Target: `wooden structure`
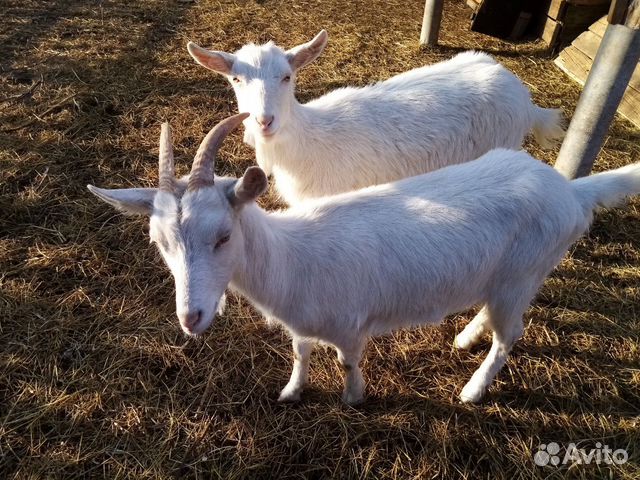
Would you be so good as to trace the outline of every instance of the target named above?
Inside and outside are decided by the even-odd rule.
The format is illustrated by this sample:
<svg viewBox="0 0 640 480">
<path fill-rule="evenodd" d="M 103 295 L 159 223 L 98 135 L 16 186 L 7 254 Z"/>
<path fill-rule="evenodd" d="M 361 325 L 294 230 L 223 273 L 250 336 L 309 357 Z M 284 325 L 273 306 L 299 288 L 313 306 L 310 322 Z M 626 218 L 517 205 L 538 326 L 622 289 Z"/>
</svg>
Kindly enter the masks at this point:
<svg viewBox="0 0 640 480">
<path fill-rule="evenodd" d="M 614 0 L 609 11 L 608 23 L 591 68 L 555 165 L 558 170 L 569 178 L 588 175 L 604 141 L 604 138 L 640 58 L 640 0 Z"/>
<path fill-rule="evenodd" d="M 611 0 L 466 0 L 467 5 L 471 7 L 474 11 L 471 29 L 483 33 L 505 39 L 516 40 L 527 36 L 532 37 L 536 36 L 542 38 L 552 50 L 569 43 L 592 23 L 607 12 Z"/>
<path fill-rule="evenodd" d="M 603 17 L 590 26 L 588 30 L 576 38 L 571 45 L 561 51 L 555 61 L 556 65 L 570 77 L 582 85 L 585 84 L 608 24 L 606 16 Z M 640 129 L 640 63 L 634 71 L 617 111 Z"/>
<path fill-rule="evenodd" d="M 540 20 L 537 27 L 541 38 L 553 50 L 568 44 L 588 27 L 592 23 L 598 18 L 607 13 L 611 0 L 551 0 L 543 18 Z"/>
</svg>

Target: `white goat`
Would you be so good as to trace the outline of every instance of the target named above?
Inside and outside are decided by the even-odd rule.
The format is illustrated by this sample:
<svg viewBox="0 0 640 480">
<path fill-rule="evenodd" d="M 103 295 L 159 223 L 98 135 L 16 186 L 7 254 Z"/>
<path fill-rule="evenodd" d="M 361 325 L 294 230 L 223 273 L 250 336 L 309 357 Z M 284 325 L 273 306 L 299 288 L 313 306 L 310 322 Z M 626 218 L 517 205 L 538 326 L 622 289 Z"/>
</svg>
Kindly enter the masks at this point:
<svg viewBox="0 0 640 480">
<path fill-rule="evenodd" d="M 465 52 L 447 61 L 409 71 L 382 82 L 362 88 L 341 88 L 303 105 L 293 96 L 296 71 L 319 56 L 327 42 L 327 33 L 323 30 L 311 41 L 285 52 L 271 42 L 264 45 L 247 44 L 234 54 L 206 50 L 190 42 L 187 49 L 196 61 L 207 68 L 224 75 L 231 82 L 237 98 L 239 111 L 252 113 L 245 123 L 245 141 L 255 146 L 258 165 L 268 174 L 273 174 L 276 188 L 284 200 L 291 205 L 310 199 L 393 181 L 477 158 L 491 149 L 499 147 L 520 149 L 526 134 L 532 130 L 540 145 L 548 146 L 564 135 L 559 111 L 541 108 L 531 102 L 529 91 L 517 77 L 485 53 Z"/>
<path fill-rule="evenodd" d="M 200 146 L 188 179 L 175 180 L 168 127 L 165 123 L 161 143 L 159 189 L 89 189 L 100 198 L 126 212 L 150 215 L 150 237 L 158 246 L 175 279 L 177 315 L 185 333 L 201 334 L 212 322 L 227 285 L 248 298 L 266 316 L 278 319 L 293 338 L 294 366 L 290 381 L 280 394 L 280 401 L 298 400 L 307 378 L 310 352 L 317 341 L 333 345 L 346 372 L 344 401 L 355 404 L 363 398 L 364 384 L 359 363 L 368 338 L 401 328 L 438 323 L 448 314 L 480 304 L 484 307 L 456 338 L 458 348 L 470 348 L 487 332 L 494 334 L 491 351 L 459 395 L 464 402 L 478 401 L 506 360 L 513 343 L 523 334 L 522 314 L 546 276 L 561 259 L 571 244 L 589 228 L 594 208 L 616 204 L 626 195 L 640 192 L 640 163 L 570 182 L 553 169 L 523 152 L 495 149 L 479 159 L 426 174 L 311 202 L 282 212 L 266 213 L 253 202 L 267 187 L 267 175 L 258 167 L 249 167 L 242 178 L 214 177 L 214 155 L 224 136 L 246 118 L 246 114 L 228 118 L 211 131 Z"/>
</svg>

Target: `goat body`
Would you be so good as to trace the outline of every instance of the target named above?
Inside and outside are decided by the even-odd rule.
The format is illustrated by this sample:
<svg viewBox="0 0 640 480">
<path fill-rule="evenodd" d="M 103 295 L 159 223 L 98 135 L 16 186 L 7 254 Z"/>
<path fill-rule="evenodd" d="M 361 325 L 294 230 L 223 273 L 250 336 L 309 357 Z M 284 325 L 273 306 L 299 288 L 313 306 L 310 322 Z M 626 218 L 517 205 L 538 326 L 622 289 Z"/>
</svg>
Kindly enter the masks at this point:
<svg viewBox="0 0 640 480">
<path fill-rule="evenodd" d="M 550 146 L 564 135 L 559 111 L 541 108 L 532 103 L 529 91 L 515 75 L 484 53 L 464 52 L 447 61 L 405 72 L 382 82 L 360 88 L 341 88 L 305 104 L 297 103 L 293 89 L 298 55 L 308 53 L 305 49 L 314 48 L 317 57 L 327 41 L 323 31 L 309 44 L 298 47 L 296 52 L 286 52 L 271 43 L 264 45 L 247 45 L 234 54 L 214 52 L 189 44 L 189 51 L 199 63 L 231 78 L 240 110 L 252 113 L 245 123 L 245 141 L 255 146 L 257 163 L 268 174 L 273 174 L 276 189 L 287 203 L 292 205 L 311 199 L 393 181 L 474 159 L 496 147 L 519 149 L 527 133 L 531 131 L 542 146 Z M 211 60 L 225 54 L 226 64 L 212 66 Z"/>
<path fill-rule="evenodd" d="M 447 315 L 475 305 L 484 305 L 479 314 L 457 338 L 457 346 L 468 349 L 484 332 L 493 332 L 492 351 L 460 395 L 463 401 L 478 401 L 505 360 L 512 345 L 523 333 L 522 314 L 548 273 L 556 266 L 572 243 L 589 228 L 594 208 L 599 204 L 611 205 L 623 195 L 640 192 L 640 164 L 570 183 L 550 167 L 521 152 L 494 150 L 478 160 L 392 183 L 336 196 L 281 213 L 267 214 L 256 206 L 245 207 L 239 219 L 245 241 L 245 259 L 232 278 L 230 287 L 249 298 L 265 316 L 278 319 L 293 334 L 297 365 L 290 383 L 283 391 L 281 400 L 296 400 L 305 381 L 310 346 L 318 340 L 335 346 L 348 373 L 344 399 L 352 403 L 361 400 L 363 383 L 357 366 L 367 338 L 405 327 L 438 323 Z"/>
<path fill-rule="evenodd" d="M 516 77 L 486 54 L 469 52 L 460 54 L 449 61 L 412 70 L 377 84 L 361 88 L 342 88 L 303 105 L 293 103 L 291 110 L 291 120 L 271 139 L 264 141 L 257 135 L 255 144 L 257 164 L 273 175 L 276 189 L 290 206 L 308 199 L 350 191 L 364 187 L 393 181 L 477 158 L 494 147 L 520 148 L 527 133 L 533 128 L 540 143 L 546 146 L 551 142 L 542 132 L 550 128 L 557 136 L 561 136 L 559 112 L 538 107 L 531 102 L 529 92 Z"/>
<path fill-rule="evenodd" d="M 402 328 L 441 322 L 446 315 L 480 304 L 481 311 L 456 338 L 456 346 L 467 349 L 489 331 L 494 336 L 490 353 L 460 393 L 462 401 L 478 401 L 508 357 L 509 350 L 523 332 L 522 315 L 542 282 L 576 239 L 588 229 L 595 207 L 614 205 L 627 195 L 640 193 L 640 164 L 572 181 L 523 152 L 495 149 L 477 160 L 394 182 L 309 202 L 281 212 L 266 213 L 253 202 L 268 187 L 265 172 L 251 166 L 240 179 L 214 177 L 212 161 L 219 142 L 233 126 L 237 126 L 247 115 L 237 115 L 222 122 L 203 140 L 188 180 L 173 181 L 173 156 L 165 133 L 161 152 L 160 189 L 90 190 L 103 200 L 125 211 L 150 215 L 150 235 L 175 277 L 176 306 L 182 327 L 187 333 L 200 334 L 211 324 L 227 286 L 247 297 L 265 316 L 279 320 L 292 335 L 295 357 L 292 378 L 280 395 L 280 400 L 297 400 L 307 379 L 310 352 L 317 341 L 333 345 L 347 374 L 343 399 L 352 404 L 362 400 L 365 384 L 358 364 L 368 338 Z"/>
</svg>

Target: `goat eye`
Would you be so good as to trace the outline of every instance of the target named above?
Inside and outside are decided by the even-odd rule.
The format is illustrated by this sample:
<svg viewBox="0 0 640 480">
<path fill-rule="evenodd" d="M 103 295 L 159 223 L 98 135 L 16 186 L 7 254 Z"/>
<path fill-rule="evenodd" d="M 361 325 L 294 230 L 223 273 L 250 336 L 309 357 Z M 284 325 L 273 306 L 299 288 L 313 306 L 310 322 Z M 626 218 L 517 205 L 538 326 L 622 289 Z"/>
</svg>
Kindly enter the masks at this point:
<svg viewBox="0 0 640 480">
<path fill-rule="evenodd" d="M 217 241 L 214 248 L 217 249 L 221 246 L 228 242 L 230 238 L 230 235 L 225 235 Z"/>
<path fill-rule="evenodd" d="M 233 77 L 232 80 L 235 83 L 241 83 L 241 79 L 238 77 Z"/>
<path fill-rule="evenodd" d="M 291 80 L 291 76 L 289 75 L 285 75 L 287 76 L 283 77 L 282 81 L 285 82 L 289 82 Z"/>
</svg>

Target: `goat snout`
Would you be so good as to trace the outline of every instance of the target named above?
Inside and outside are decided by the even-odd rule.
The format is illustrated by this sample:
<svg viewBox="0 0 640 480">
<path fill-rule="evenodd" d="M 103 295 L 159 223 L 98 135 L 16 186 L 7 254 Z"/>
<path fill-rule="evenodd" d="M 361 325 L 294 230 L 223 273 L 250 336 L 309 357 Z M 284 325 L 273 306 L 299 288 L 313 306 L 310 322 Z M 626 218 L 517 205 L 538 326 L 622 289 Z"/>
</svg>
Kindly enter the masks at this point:
<svg viewBox="0 0 640 480">
<path fill-rule="evenodd" d="M 256 121 L 261 128 L 263 130 L 267 130 L 272 124 L 274 120 L 274 115 L 261 115 L 256 117 Z"/>
<path fill-rule="evenodd" d="M 200 322 L 202 319 L 202 310 L 196 310 L 194 311 L 190 311 L 182 314 L 180 319 L 183 326 L 184 327 L 189 330 L 193 330 Z"/>
</svg>

